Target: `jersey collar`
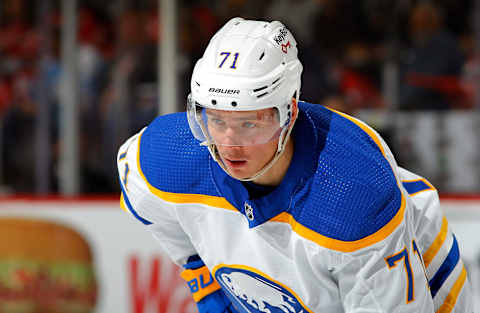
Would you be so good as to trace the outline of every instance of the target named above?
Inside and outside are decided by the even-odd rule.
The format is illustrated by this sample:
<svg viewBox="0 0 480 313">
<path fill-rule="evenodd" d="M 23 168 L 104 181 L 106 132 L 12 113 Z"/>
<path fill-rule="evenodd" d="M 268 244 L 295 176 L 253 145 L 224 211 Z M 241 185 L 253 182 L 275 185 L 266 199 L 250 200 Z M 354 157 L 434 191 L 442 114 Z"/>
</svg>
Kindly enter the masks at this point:
<svg viewBox="0 0 480 313">
<path fill-rule="evenodd" d="M 276 187 L 273 191 L 263 197 L 255 199 L 250 199 L 248 192 L 241 182 L 229 176 L 223 170 L 212 158 L 210 161 L 210 166 L 213 180 L 220 194 L 224 197 L 243 214 L 244 214 L 249 223 L 250 228 L 260 225 L 281 213 L 289 211 L 294 196 L 303 189 L 313 175 L 316 169 L 316 161 L 318 158 L 318 138 L 312 123 L 307 114 L 299 110 L 299 115 L 291 135 L 294 140 L 294 153 L 290 164 L 286 174 L 280 185 Z"/>
</svg>

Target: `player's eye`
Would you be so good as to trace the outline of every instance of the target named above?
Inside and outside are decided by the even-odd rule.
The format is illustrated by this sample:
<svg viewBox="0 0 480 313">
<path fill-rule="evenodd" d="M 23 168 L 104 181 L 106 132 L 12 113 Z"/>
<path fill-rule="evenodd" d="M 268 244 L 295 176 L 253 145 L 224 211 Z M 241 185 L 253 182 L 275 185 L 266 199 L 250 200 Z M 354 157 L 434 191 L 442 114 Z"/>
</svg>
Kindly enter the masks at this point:
<svg viewBox="0 0 480 313">
<path fill-rule="evenodd" d="M 251 122 L 244 122 L 242 126 L 245 128 L 251 129 L 256 127 L 256 124 Z"/>
<path fill-rule="evenodd" d="M 225 122 L 223 120 L 216 118 L 212 118 L 211 121 L 214 125 L 220 127 L 225 125 Z"/>
</svg>

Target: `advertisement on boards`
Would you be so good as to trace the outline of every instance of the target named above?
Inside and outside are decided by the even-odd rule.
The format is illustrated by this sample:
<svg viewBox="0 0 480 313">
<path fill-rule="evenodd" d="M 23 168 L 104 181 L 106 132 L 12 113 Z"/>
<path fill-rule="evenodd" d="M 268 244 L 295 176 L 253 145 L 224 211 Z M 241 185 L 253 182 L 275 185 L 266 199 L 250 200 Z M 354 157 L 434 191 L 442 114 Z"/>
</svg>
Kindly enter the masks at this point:
<svg viewBox="0 0 480 313">
<path fill-rule="evenodd" d="M 62 307 L 62 312 L 123 313 L 196 313 L 197 309 L 186 284 L 178 273 L 182 270 L 163 254 L 159 246 L 143 224 L 132 218 L 119 208 L 118 201 L 37 201 L 14 200 L 0 202 L 0 277 L 1 281 L 9 281 L 8 286 L 14 286 L 14 291 L 0 290 L 0 294 L 7 295 L 10 301 L 0 300 L 0 306 L 13 309 L 21 305 L 24 313 L 35 306 L 47 312 L 49 307 Z M 480 200 L 448 200 L 442 201 L 444 211 L 458 240 L 462 256 L 467 268 L 476 303 L 476 308 L 480 308 L 480 238 L 478 231 L 480 227 Z"/>
</svg>

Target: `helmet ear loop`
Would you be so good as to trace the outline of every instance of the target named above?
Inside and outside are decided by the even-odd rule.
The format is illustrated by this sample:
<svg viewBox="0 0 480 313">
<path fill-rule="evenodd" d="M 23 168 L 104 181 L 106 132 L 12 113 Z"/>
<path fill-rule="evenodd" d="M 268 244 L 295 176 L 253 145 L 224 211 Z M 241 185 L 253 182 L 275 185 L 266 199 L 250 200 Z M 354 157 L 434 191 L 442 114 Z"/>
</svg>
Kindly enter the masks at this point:
<svg viewBox="0 0 480 313">
<path fill-rule="evenodd" d="M 280 139 L 278 143 L 277 152 L 278 153 L 282 152 L 289 138 L 294 125 L 298 116 L 298 105 L 296 100 L 293 96 L 292 99 L 292 104 L 291 102 L 292 107 L 290 113 L 291 111 L 291 116 L 289 119 L 288 126 L 283 130 L 282 131 L 280 135 Z"/>
</svg>

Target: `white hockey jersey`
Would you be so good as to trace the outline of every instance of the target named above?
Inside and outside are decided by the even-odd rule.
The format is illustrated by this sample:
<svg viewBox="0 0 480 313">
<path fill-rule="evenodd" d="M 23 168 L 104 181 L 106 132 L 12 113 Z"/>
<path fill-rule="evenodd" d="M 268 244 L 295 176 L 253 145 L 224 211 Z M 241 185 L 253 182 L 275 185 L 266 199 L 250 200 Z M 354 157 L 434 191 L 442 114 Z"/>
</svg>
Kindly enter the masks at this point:
<svg viewBox="0 0 480 313">
<path fill-rule="evenodd" d="M 473 313 L 466 271 L 460 257 L 457 243 L 440 208 L 437 191 L 425 179 L 398 167 L 389 149 L 377 133 L 360 121 L 322 106 L 301 102 L 299 116 L 292 134 L 295 147 L 293 159 L 282 183 L 266 196 L 252 199 L 243 184 L 227 175 L 210 156 L 206 147 L 200 146 L 190 133 L 185 113 L 178 113 L 160 117 L 138 134 L 129 139 L 119 150 L 118 165 L 122 192 L 121 205 L 145 225 L 151 231 L 167 254 L 179 265 L 184 265 L 197 254 L 206 266 L 199 269 L 187 269 L 184 275 L 198 303 L 221 288 L 238 312 L 313 312 L 317 313 L 404 312 Z"/>
</svg>

